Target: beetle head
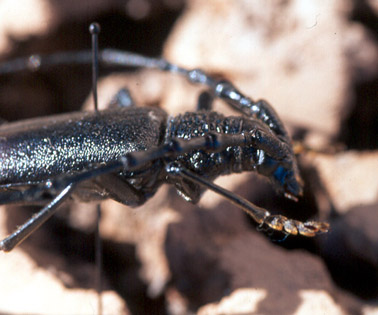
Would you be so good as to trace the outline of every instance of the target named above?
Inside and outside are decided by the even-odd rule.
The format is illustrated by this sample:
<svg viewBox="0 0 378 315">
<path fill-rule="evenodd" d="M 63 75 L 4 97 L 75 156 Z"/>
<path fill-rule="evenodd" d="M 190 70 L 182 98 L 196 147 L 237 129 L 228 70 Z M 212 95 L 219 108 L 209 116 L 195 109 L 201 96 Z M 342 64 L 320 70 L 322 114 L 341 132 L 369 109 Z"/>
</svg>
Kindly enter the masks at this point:
<svg viewBox="0 0 378 315">
<path fill-rule="evenodd" d="M 301 178 L 299 172 L 296 161 L 291 159 L 282 161 L 276 160 L 266 155 L 265 155 L 262 163 L 258 167 L 258 172 L 263 175 L 267 176 L 271 181 L 278 192 L 282 194 L 287 198 L 297 201 L 298 197 L 302 195 L 303 191 L 303 183 Z"/>
</svg>

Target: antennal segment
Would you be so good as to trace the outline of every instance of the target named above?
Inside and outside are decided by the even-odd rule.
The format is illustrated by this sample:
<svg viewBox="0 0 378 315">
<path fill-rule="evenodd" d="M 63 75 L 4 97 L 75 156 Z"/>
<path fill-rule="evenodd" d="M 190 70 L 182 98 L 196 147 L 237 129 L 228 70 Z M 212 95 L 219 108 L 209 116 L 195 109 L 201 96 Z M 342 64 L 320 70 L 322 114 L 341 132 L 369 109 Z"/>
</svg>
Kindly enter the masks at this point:
<svg viewBox="0 0 378 315">
<path fill-rule="evenodd" d="M 99 110 L 98 109 L 97 87 L 98 73 L 98 67 L 99 69 L 98 62 L 98 33 L 99 35 L 101 29 L 99 24 L 97 23 L 91 23 L 89 27 L 89 32 L 91 33 L 92 37 L 92 85 L 94 104 L 95 111 Z"/>
</svg>

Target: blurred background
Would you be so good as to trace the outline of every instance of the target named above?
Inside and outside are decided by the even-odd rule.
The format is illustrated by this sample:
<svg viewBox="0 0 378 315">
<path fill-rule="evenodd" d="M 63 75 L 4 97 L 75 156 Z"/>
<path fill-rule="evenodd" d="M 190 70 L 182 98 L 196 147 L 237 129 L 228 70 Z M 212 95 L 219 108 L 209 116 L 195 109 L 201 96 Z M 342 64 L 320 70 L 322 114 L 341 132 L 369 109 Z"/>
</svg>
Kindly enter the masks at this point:
<svg viewBox="0 0 378 315">
<path fill-rule="evenodd" d="M 239 210 L 212 193 L 206 192 L 197 206 L 189 204 L 178 196 L 172 187 L 164 187 L 141 208 L 131 209 L 110 201 L 104 201 L 101 228 L 104 239 L 104 314 L 378 314 L 378 308 L 378 27 L 378 3 L 374 0 L 271 0 L 267 1 L 197 0 L 105 0 L 79 1 L 35 0 L 1 0 L 0 5 L 0 57 L 2 62 L 16 57 L 90 48 L 89 24 L 94 21 L 101 24 L 100 47 L 128 50 L 150 56 L 162 56 L 186 68 L 202 68 L 214 76 L 227 78 L 253 100 L 265 99 L 276 109 L 296 143 L 314 150 L 305 150 L 297 157 L 305 185 L 304 197 L 297 203 L 286 200 L 274 191 L 269 182 L 253 174 L 240 174 L 217 179 L 217 183 L 270 211 L 301 220 L 318 219 L 331 222 L 331 232 L 314 238 L 290 237 L 278 243 L 279 236 L 265 235 Z M 96 313 L 97 302 L 94 287 L 94 238 L 95 205 L 69 204 L 18 248 L 8 254 L 0 253 L 0 313 L 69 314 Z M 32 73 L 17 73 L 0 77 L 0 117 L 8 121 L 91 108 L 91 68 L 87 65 L 67 65 Z M 127 87 L 140 106 L 160 106 L 172 115 L 195 110 L 197 99 L 204 87 L 190 86 L 183 78 L 150 70 L 109 68 L 100 67 L 99 105 L 103 109 L 120 88 Z M 0 233 L 3 237 L 39 208 L 13 206 L 0 208 Z M 233 112 L 221 102 L 216 102 L 214 109 L 227 115 Z"/>
</svg>

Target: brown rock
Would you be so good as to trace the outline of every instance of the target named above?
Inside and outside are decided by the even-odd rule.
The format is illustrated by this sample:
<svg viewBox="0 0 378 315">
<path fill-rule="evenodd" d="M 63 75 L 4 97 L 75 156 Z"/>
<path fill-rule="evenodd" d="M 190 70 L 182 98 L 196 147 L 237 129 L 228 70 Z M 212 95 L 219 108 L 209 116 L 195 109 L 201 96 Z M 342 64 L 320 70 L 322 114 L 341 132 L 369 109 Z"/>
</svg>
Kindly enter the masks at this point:
<svg viewBox="0 0 378 315">
<path fill-rule="evenodd" d="M 218 303 L 214 303 L 206 305 L 200 308 L 197 315 L 202 315 L 233 314 L 237 313 L 244 314 L 251 314 L 260 313 L 259 304 L 266 298 L 267 294 L 265 290 L 249 288 L 237 289 L 229 296 L 225 297 Z M 314 290 L 303 290 L 298 294 L 302 300 L 301 304 L 293 314 L 299 315 L 300 314 L 345 314 L 340 307 L 327 292 Z M 277 314 L 275 312 L 286 313 L 286 309 L 278 309 L 271 312 L 264 311 L 263 314 Z"/>
<path fill-rule="evenodd" d="M 334 155 L 321 155 L 317 154 L 309 156 L 312 162 L 316 167 L 319 173 L 321 179 L 327 190 L 336 210 L 341 213 L 345 213 L 349 209 L 356 206 L 374 204 L 378 199 L 378 152 L 372 151 L 368 152 L 348 151 L 350 152 L 341 153 Z"/>
<path fill-rule="evenodd" d="M 166 258 L 164 251 L 164 245 L 167 226 L 172 222 L 179 220 L 180 215 L 167 205 L 167 187 L 165 187 L 153 198 L 144 205 L 136 209 L 131 209 L 125 206 L 109 201 L 103 204 L 103 219 L 101 223 L 101 229 L 103 237 L 114 240 L 118 242 L 135 244 L 136 255 L 141 264 L 139 271 L 139 275 L 147 285 L 147 290 L 149 297 L 154 298 L 161 295 L 167 283 L 170 279 L 170 273 Z"/>
<path fill-rule="evenodd" d="M 225 204 L 220 203 L 215 211 L 194 210 L 185 214 L 182 221 L 170 225 L 167 233 L 166 250 L 172 276 L 171 284 L 175 286 L 189 301 L 189 307 L 194 309 L 199 306 L 206 305 L 199 309 L 199 314 L 227 314 L 244 313 L 275 314 L 284 312 L 286 314 L 304 314 L 312 309 L 315 314 L 343 314 L 346 310 L 355 311 L 361 308 L 361 304 L 352 298 L 346 297 L 333 285 L 326 268 L 320 258 L 302 250 L 288 251 L 275 245 L 260 234 L 252 231 L 248 231 L 237 210 Z"/>
<path fill-rule="evenodd" d="M 16 248 L 10 253 L 0 253 L 0 276 L 1 280 L 0 291 L 1 296 L 0 303 L 0 312 L 5 313 L 24 313 L 47 314 L 91 314 L 97 312 L 97 293 L 92 289 L 68 288 L 63 283 L 72 283 L 71 275 L 63 272 L 60 268 L 64 263 L 61 256 L 47 252 L 36 247 L 34 254 L 38 255 L 38 259 L 45 262 L 44 267 L 40 267 L 31 256 L 21 248 Z M 124 302 L 116 292 L 105 290 L 102 295 L 103 307 L 103 314 L 130 314 Z M 5 236 L 6 227 L 5 224 L 5 210 L 2 206 L 0 213 L 0 222 L 1 239 Z M 81 273 L 89 272 L 81 266 Z M 33 247 L 29 247 L 28 250 L 33 250 Z"/>
</svg>

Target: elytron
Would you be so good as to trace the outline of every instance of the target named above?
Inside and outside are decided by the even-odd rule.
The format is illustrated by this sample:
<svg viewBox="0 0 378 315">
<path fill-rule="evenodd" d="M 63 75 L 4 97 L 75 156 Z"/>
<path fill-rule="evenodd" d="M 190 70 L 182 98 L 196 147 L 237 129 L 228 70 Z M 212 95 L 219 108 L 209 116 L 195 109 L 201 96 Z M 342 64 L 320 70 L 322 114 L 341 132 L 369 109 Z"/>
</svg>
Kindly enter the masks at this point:
<svg viewBox="0 0 378 315">
<path fill-rule="evenodd" d="M 199 69 L 187 70 L 160 58 L 150 58 L 127 52 L 109 49 L 98 52 L 98 59 L 101 64 L 114 66 L 152 68 L 186 77 L 190 83 L 203 85 L 205 89 L 199 98 L 197 111 L 189 112 L 173 117 L 161 109 L 135 106 L 127 91 L 121 90 L 116 96 L 117 101 L 105 110 L 89 112 L 77 112 L 41 118 L 37 118 L 8 123 L 3 121 L 0 126 L 0 204 L 43 204 L 42 210 L 0 243 L 0 250 L 10 251 L 55 213 L 60 205 L 66 200 L 94 201 L 110 198 L 129 206 L 136 207 L 142 205 L 164 183 L 171 184 L 185 200 L 196 203 L 205 189 L 209 189 L 223 196 L 245 211 L 259 224 L 288 235 L 314 236 L 328 231 L 329 225 L 324 222 L 311 221 L 303 222 L 272 214 L 212 182 L 217 176 L 248 171 L 254 171 L 270 180 L 278 192 L 295 201 L 302 194 L 302 185 L 290 138 L 278 115 L 265 100 L 254 101 L 243 94 L 230 82 L 213 78 Z M 79 51 L 43 56 L 35 55 L 6 62 L 0 65 L 0 75 L 11 72 L 33 70 L 70 63 L 91 63 L 92 51 Z M 233 116 L 226 116 L 212 110 L 212 98 L 219 98 L 241 114 Z"/>
</svg>

